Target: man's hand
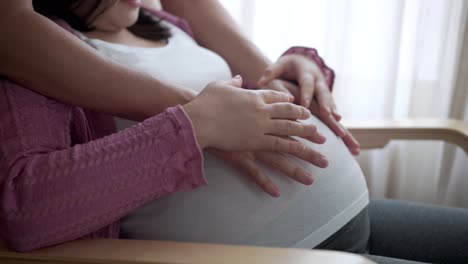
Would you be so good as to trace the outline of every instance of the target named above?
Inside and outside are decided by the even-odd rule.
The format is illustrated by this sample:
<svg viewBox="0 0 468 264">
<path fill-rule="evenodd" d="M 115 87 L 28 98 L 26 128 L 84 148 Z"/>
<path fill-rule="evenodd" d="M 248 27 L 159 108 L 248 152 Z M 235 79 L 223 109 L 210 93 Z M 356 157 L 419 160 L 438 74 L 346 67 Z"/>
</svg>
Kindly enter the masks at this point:
<svg viewBox="0 0 468 264">
<path fill-rule="evenodd" d="M 265 173 L 259 166 L 258 162 L 261 162 L 272 168 L 277 170 L 292 179 L 305 185 L 311 185 L 314 180 L 313 176 L 308 173 L 301 167 L 297 164 L 289 159 L 283 154 L 276 152 L 262 152 L 258 151 L 254 152 L 232 152 L 210 149 L 209 152 L 224 160 L 236 168 L 244 172 L 259 186 L 267 193 L 273 197 L 280 197 L 280 191 L 276 185 Z M 328 163 L 319 153 L 316 153 L 316 160 L 313 164 L 320 167 L 326 167 Z"/>
</svg>

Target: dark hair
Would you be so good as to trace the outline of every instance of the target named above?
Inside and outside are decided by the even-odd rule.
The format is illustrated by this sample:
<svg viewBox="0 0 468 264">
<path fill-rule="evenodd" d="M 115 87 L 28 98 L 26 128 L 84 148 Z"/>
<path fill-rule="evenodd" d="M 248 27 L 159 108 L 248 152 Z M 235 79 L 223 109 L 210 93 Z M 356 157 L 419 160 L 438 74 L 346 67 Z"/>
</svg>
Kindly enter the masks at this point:
<svg viewBox="0 0 468 264">
<path fill-rule="evenodd" d="M 75 29 L 81 31 L 90 31 L 94 29 L 91 25 L 95 19 L 113 5 L 119 1 L 117 0 L 33 0 L 33 6 L 35 11 L 43 15 L 53 19 L 62 19 Z M 144 9 L 140 9 L 138 19 L 136 23 L 128 28 L 129 31 L 138 36 L 146 39 L 158 41 L 159 40 L 166 40 L 171 37 L 170 29 L 161 24 L 161 20 L 157 18 Z"/>
</svg>

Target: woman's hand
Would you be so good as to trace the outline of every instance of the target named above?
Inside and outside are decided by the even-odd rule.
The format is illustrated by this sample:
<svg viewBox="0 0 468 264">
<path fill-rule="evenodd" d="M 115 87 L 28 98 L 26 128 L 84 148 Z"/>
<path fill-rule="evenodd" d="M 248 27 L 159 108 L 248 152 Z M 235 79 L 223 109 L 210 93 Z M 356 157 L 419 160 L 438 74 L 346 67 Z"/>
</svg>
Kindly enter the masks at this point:
<svg viewBox="0 0 468 264">
<path fill-rule="evenodd" d="M 339 123 L 341 116 L 336 109 L 336 105 L 322 73 L 313 60 L 304 56 L 295 54 L 282 56 L 276 63 L 269 66 L 265 71 L 263 76 L 259 79 L 258 84 L 263 88 L 284 92 L 293 95 L 296 103 L 301 105 L 310 109 L 313 114 L 321 119 L 337 136 L 341 137 L 353 154 L 358 156 L 360 146 L 356 139 Z M 298 86 L 291 82 L 284 80 L 290 80 L 295 81 L 300 85 Z"/>
<path fill-rule="evenodd" d="M 321 111 L 323 111 L 329 114 L 334 114 L 339 120 L 339 118 L 334 101 L 326 81 L 320 69 L 312 59 L 298 54 L 291 54 L 280 57 L 277 62 L 268 66 L 259 80 L 257 84 L 261 87 L 265 87 L 272 81 L 276 79 L 282 79 L 296 81 L 300 87 L 299 91 L 290 87 L 286 87 L 286 90 L 282 89 L 280 91 L 286 92 L 288 91 L 295 96 L 296 101 L 301 105 L 307 108 L 309 108 L 314 97 L 317 98 Z"/>
<path fill-rule="evenodd" d="M 274 197 L 280 197 L 280 191 L 276 185 L 265 173 L 259 166 L 258 162 L 262 162 L 271 168 L 277 170 L 292 179 L 305 185 L 311 185 L 314 180 L 313 176 L 308 173 L 300 166 L 286 157 L 285 155 L 277 152 L 266 151 L 242 152 L 232 152 L 210 149 L 209 152 L 224 160 L 236 168 L 242 171 L 267 193 Z M 328 162 L 325 160 L 321 160 L 320 154 L 316 152 L 316 161 L 312 164 L 323 168 L 327 166 Z"/>
<path fill-rule="evenodd" d="M 242 79 L 238 77 L 227 81 L 210 83 L 193 101 L 183 106 L 193 124 L 199 145 L 203 148 L 210 147 L 225 150 L 237 151 L 256 150 L 269 150 L 292 154 L 313 163 L 316 152 L 288 136 L 298 136 L 319 144 L 325 142 L 325 137 L 319 133 L 314 125 L 300 123 L 294 120 L 307 119 L 311 114 L 308 109 L 291 103 L 293 99 L 291 95 L 275 91 L 259 90 L 255 91 L 240 89 Z"/>
</svg>

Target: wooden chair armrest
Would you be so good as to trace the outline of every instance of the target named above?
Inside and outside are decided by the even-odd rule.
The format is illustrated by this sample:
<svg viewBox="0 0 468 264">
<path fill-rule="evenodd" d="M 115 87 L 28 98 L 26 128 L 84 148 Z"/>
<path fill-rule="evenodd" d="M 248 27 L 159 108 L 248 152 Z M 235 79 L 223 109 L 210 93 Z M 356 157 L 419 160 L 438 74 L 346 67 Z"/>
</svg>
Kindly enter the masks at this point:
<svg viewBox="0 0 468 264">
<path fill-rule="evenodd" d="M 341 264 L 371 264 L 375 263 L 360 256 L 352 254 L 331 251 L 295 249 L 256 247 L 191 243 L 133 240 L 103 239 L 75 241 L 29 253 L 17 253 L 0 250 L 0 263 L 44 263 L 59 264 L 78 263 L 85 264 L 129 263 L 136 264 L 141 263 L 176 264 L 209 264 L 213 263 L 236 264 L 242 263 L 273 264 L 312 264 L 316 263 Z"/>
<path fill-rule="evenodd" d="M 458 120 L 450 119 L 446 120 L 434 119 L 411 119 L 407 120 L 392 120 L 364 121 L 344 120 L 343 124 L 356 138 L 360 142 L 362 149 L 377 148 L 382 148 L 389 143 L 390 140 L 443 140 L 454 144 L 464 149 L 465 153 L 468 153 L 468 123 Z"/>
</svg>

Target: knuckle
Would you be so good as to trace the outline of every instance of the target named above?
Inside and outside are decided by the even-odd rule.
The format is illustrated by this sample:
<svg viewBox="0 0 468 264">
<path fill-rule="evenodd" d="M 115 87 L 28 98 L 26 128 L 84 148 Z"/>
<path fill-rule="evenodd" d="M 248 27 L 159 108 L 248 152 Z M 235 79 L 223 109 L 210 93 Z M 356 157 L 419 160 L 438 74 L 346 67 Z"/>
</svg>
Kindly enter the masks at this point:
<svg viewBox="0 0 468 264">
<path fill-rule="evenodd" d="M 302 82 L 305 83 L 309 84 L 313 82 L 314 82 L 314 78 L 313 75 L 309 74 L 307 74 L 302 77 Z"/>
<path fill-rule="evenodd" d="M 268 190 L 268 185 L 269 185 L 271 181 L 268 179 L 263 179 L 257 183 L 261 186 L 262 189 Z"/>
<path fill-rule="evenodd" d="M 288 134 L 292 134 L 294 131 L 294 127 L 292 122 L 288 121 L 285 122 L 286 126 L 286 133 Z"/>
<path fill-rule="evenodd" d="M 285 95 L 283 92 L 275 91 L 270 91 L 269 94 L 270 92 L 269 96 L 272 98 L 280 100 L 284 100 L 286 96 Z"/>
<path fill-rule="evenodd" d="M 327 108 L 325 107 L 321 107 L 319 111 L 319 114 L 322 119 L 328 119 L 330 116 L 330 114 Z"/>
<path fill-rule="evenodd" d="M 329 90 L 327 88 L 322 81 L 318 81 L 316 84 L 317 89 L 322 93 L 322 96 L 324 96 L 328 95 L 327 91 Z"/>
<path fill-rule="evenodd" d="M 257 97 L 253 98 L 252 103 L 253 111 L 254 109 L 255 113 L 262 113 L 266 111 L 266 106 L 263 101 L 259 96 L 255 96 Z"/>
<path fill-rule="evenodd" d="M 273 74 L 273 69 L 275 66 L 276 65 L 271 65 L 270 67 L 266 69 L 264 75 L 268 77 L 271 77 Z"/>
<path fill-rule="evenodd" d="M 261 173 L 260 169 L 254 166 L 250 166 L 248 169 L 248 173 L 253 177 L 259 180 L 261 180 Z"/>
<path fill-rule="evenodd" d="M 273 162 L 277 163 L 275 164 L 280 164 L 283 160 L 282 156 L 280 156 L 280 155 L 276 153 L 272 155 L 272 158 Z"/>
<path fill-rule="evenodd" d="M 300 116 L 308 116 L 310 112 L 309 111 L 308 109 L 304 107 L 300 107 L 299 110 L 300 108 Z"/>
<path fill-rule="evenodd" d="M 280 155 L 275 153 L 273 154 L 269 157 L 269 161 L 273 167 L 279 168 L 280 167 L 282 162 L 282 158 L 279 156 Z"/>
<path fill-rule="evenodd" d="M 224 83 L 220 81 L 212 81 L 214 82 L 211 82 L 207 85 L 210 87 L 217 87 L 223 85 L 224 85 Z"/>
<path fill-rule="evenodd" d="M 293 143 L 294 152 L 298 154 L 305 154 L 307 151 L 307 149 L 305 145 L 301 143 L 297 142 L 293 142 L 292 145 Z"/>
<path fill-rule="evenodd" d="M 296 166 L 293 170 L 293 174 L 294 178 L 301 178 L 303 173 L 302 174 L 302 170 L 298 167 Z"/>
<path fill-rule="evenodd" d="M 298 124 L 299 129 L 300 133 L 300 136 L 305 136 L 311 132 L 311 131 L 307 125 Z"/>
<path fill-rule="evenodd" d="M 280 149 L 282 146 L 282 142 L 281 138 L 277 137 L 276 137 L 273 142 L 273 147 L 276 149 Z"/>
<path fill-rule="evenodd" d="M 299 146 L 296 142 L 290 141 L 288 143 L 288 148 L 290 152 L 294 153 L 298 153 L 300 150 L 300 144 Z"/>
<path fill-rule="evenodd" d="M 307 129 L 310 131 L 315 133 L 316 131 L 317 133 L 317 129 L 318 130 L 316 125 L 310 124 Z"/>
<path fill-rule="evenodd" d="M 287 112 L 293 114 L 297 114 L 297 110 L 295 106 L 292 104 L 287 104 L 285 107 Z"/>
</svg>

